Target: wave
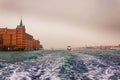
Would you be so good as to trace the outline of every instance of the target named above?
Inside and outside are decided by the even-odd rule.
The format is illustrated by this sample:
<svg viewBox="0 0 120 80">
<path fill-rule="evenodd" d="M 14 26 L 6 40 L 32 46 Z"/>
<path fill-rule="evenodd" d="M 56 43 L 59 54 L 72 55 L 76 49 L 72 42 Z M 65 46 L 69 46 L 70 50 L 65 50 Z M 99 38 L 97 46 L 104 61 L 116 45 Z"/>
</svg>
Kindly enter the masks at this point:
<svg viewBox="0 0 120 80">
<path fill-rule="evenodd" d="M 59 50 L 60 51 L 56 50 L 57 51 L 45 51 L 29 52 L 30 53 L 29 56 L 27 51 L 24 55 L 20 54 L 24 57 L 22 61 L 20 57 L 20 60 L 14 62 L 5 61 L 1 61 L 0 64 L 0 80 L 119 80 L 120 78 L 120 65 L 118 64 L 111 65 L 113 64 L 107 62 L 113 62 L 111 61 L 106 61 L 107 58 L 101 58 L 101 55 L 104 55 L 104 57 L 108 57 L 104 54 L 108 53 L 108 54 L 112 52 L 110 51 L 109 51 L 105 53 L 102 51 L 97 52 L 97 53 L 101 53 L 99 55 L 97 54 L 93 54 L 97 51 L 74 51 L 70 52 Z M 120 60 L 118 58 L 117 57 L 116 63 Z M 113 53 L 111 56 L 113 57 Z M 119 57 L 118 55 L 120 54 L 117 54 L 118 57 Z M 114 56 L 115 57 L 116 59 L 116 56 Z M 5 57 L 4 59 L 6 60 Z M 13 53 L 12 54 L 13 56 Z"/>
</svg>

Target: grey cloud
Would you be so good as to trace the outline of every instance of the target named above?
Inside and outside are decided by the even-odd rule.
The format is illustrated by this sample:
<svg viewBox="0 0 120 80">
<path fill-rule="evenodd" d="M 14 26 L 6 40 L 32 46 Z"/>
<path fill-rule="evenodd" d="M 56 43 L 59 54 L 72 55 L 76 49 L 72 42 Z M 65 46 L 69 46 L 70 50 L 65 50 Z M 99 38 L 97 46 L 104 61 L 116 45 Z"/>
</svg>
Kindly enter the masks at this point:
<svg viewBox="0 0 120 80">
<path fill-rule="evenodd" d="M 120 11 L 120 1 L 118 0 L 16 0 L 4 0 L 2 5 L 2 9 L 7 10 L 15 11 L 16 12 L 30 14 L 34 14 L 40 16 L 48 17 L 53 18 L 51 17 L 61 18 L 67 21 L 69 21 L 75 24 L 82 25 L 87 25 L 94 29 L 98 29 L 103 30 L 110 32 L 112 31 L 113 33 L 117 31 L 118 32 L 120 32 L 120 15 L 119 17 Z"/>
</svg>

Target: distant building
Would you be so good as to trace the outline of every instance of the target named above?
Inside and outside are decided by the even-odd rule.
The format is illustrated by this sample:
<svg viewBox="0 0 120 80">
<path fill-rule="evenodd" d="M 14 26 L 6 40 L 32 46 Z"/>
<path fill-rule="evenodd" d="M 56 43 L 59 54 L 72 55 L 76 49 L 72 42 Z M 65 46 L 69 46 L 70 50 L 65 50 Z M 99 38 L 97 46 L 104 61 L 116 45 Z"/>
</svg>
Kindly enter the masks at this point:
<svg viewBox="0 0 120 80">
<path fill-rule="evenodd" d="M 115 45 L 111 45 L 109 46 L 96 46 L 95 49 L 120 49 L 120 45 L 114 46 Z"/>
<path fill-rule="evenodd" d="M 16 29 L 1 28 L 0 29 L 0 50 L 12 50 L 10 51 L 17 50 L 39 50 L 40 48 L 40 41 L 39 40 L 35 40 L 32 35 L 31 35 L 27 33 L 26 32 L 25 26 L 24 26 L 22 22 L 22 17 L 19 26 L 18 24 Z"/>
</svg>

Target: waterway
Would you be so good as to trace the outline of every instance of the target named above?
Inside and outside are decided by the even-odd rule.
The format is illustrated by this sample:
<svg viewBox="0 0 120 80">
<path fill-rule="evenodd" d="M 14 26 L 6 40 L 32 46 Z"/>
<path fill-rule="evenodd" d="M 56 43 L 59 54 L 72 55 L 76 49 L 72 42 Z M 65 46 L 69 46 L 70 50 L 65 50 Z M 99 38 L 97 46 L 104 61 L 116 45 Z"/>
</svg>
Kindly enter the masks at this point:
<svg viewBox="0 0 120 80">
<path fill-rule="evenodd" d="M 90 49 L 92 50 L 85 50 L 73 51 L 57 50 L 48 50 L 38 51 L 14 52 L 0 52 L 0 80 L 120 80 L 120 50 L 95 50 Z"/>
</svg>

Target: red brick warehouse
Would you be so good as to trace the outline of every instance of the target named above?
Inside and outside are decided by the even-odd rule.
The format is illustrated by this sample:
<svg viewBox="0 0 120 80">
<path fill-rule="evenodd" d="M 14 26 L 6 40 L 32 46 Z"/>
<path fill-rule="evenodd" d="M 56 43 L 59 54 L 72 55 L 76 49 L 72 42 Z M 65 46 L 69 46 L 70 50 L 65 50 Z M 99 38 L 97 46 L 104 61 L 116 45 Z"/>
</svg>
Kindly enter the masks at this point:
<svg viewBox="0 0 120 80">
<path fill-rule="evenodd" d="M 12 51 L 17 50 L 39 50 L 40 48 L 40 41 L 39 40 L 35 40 L 32 35 L 31 35 L 27 33 L 26 34 L 26 29 L 22 22 L 22 17 L 19 26 L 18 24 L 16 29 L 1 28 L 0 29 L 0 50 L 12 50 L 10 51 L 14 50 Z"/>
</svg>

